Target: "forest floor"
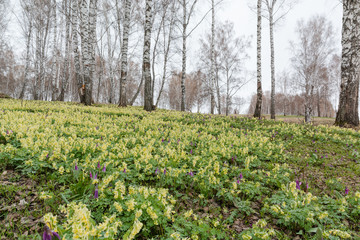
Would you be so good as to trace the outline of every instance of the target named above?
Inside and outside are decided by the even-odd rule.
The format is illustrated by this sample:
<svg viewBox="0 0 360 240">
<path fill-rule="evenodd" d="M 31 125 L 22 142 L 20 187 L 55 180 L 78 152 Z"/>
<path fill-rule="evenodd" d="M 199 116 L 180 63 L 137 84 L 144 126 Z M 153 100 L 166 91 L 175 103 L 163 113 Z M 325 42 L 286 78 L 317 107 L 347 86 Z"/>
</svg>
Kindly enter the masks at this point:
<svg viewBox="0 0 360 240">
<path fill-rule="evenodd" d="M 301 117 L 287 117 L 277 116 L 278 121 L 258 120 L 236 116 L 231 117 L 184 113 L 159 109 L 150 114 L 137 107 L 121 108 L 110 105 L 87 107 L 72 103 L 47 102 L 0 99 L 0 239 L 41 239 L 45 222 L 65 239 L 95 235 L 92 239 L 127 239 L 131 233 L 137 239 L 332 239 L 360 239 L 360 132 L 353 129 L 342 129 L 331 125 L 334 119 L 316 118 L 313 125 L 302 124 Z"/>
</svg>

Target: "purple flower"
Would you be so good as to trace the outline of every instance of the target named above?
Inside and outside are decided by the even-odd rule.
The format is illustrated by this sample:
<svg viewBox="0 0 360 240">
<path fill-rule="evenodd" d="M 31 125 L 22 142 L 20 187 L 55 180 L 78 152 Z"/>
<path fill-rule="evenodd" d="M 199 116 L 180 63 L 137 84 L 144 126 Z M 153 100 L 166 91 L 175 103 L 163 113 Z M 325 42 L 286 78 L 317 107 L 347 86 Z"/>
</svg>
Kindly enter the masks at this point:
<svg viewBox="0 0 360 240">
<path fill-rule="evenodd" d="M 48 155 L 47 153 L 46 158 L 49 158 L 49 154 Z"/>
<path fill-rule="evenodd" d="M 97 167 L 99 170 L 101 168 L 100 163 L 101 162 L 98 162 Z"/>
<path fill-rule="evenodd" d="M 77 171 L 78 169 L 77 163 L 75 166 L 75 170 Z"/>
<path fill-rule="evenodd" d="M 190 151 L 190 154 L 192 154 L 192 148 Z"/>
<path fill-rule="evenodd" d="M 298 173 L 296 172 L 298 171 L 294 170 L 295 175 Z"/>
<path fill-rule="evenodd" d="M 126 169 L 124 168 L 123 172 L 126 173 Z"/>
<path fill-rule="evenodd" d="M 157 169 L 156 167 L 155 174 L 157 175 L 159 171 L 158 167 Z"/>
<path fill-rule="evenodd" d="M 55 236 L 60 240 L 61 240 L 61 239 L 58 233 L 53 231 L 52 233 L 54 237 Z"/>
<path fill-rule="evenodd" d="M 317 150 L 314 151 L 317 152 Z"/>
<path fill-rule="evenodd" d="M 300 190 L 301 188 L 300 187 L 302 183 L 303 182 L 301 182 L 298 180 L 296 180 L 296 189 Z"/>
<path fill-rule="evenodd" d="M 242 173 L 240 173 L 239 177 L 240 181 L 243 177 Z"/>
<path fill-rule="evenodd" d="M 46 225 L 45 225 L 44 229 L 43 238 L 41 239 L 46 240 L 51 240 L 52 238 L 52 236 L 54 236 L 58 238 L 60 240 L 61 240 L 61 239 L 58 233 L 53 231 L 51 231 L 51 229 Z"/>
<path fill-rule="evenodd" d="M 104 166 L 102 170 L 104 172 L 106 172 L 106 164 L 104 164 Z"/>
<path fill-rule="evenodd" d="M 349 190 L 346 186 L 345 191 L 345 195 L 348 195 L 349 194 Z"/>
<path fill-rule="evenodd" d="M 94 198 L 97 199 L 99 197 L 98 192 L 98 186 L 96 185 L 95 189 Z"/>
<path fill-rule="evenodd" d="M 100 128 L 97 126 L 96 129 L 97 130 Z"/>
<path fill-rule="evenodd" d="M 94 179 L 97 179 L 97 174 L 95 174 L 94 177 Z"/>
<path fill-rule="evenodd" d="M 309 187 L 308 183 L 306 183 L 306 191 L 307 191 Z"/>
<path fill-rule="evenodd" d="M 93 176 L 91 170 L 89 175 L 91 179 L 92 177 L 93 179 Z"/>
<path fill-rule="evenodd" d="M 240 180 L 238 178 L 237 183 L 238 184 L 240 184 Z"/>
<path fill-rule="evenodd" d="M 164 176 L 166 173 L 166 167 L 163 172 Z"/>
<path fill-rule="evenodd" d="M 162 142 L 164 142 L 164 139 L 162 137 Z"/>
<path fill-rule="evenodd" d="M 192 171 L 191 170 L 188 174 L 189 176 L 193 177 L 194 175 Z"/>
</svg>

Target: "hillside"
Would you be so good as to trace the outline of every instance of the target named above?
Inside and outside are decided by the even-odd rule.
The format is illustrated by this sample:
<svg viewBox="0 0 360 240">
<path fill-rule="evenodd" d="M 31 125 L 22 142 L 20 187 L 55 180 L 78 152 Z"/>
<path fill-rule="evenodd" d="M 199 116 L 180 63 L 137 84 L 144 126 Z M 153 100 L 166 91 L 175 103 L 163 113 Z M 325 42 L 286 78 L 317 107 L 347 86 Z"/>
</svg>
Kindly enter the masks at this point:
<svg viewBox="0 0 360 240">
<path fill-rule="evenodd" d="M 44 222 L 63 239 L 320 239 L 360 239 L 360 131 L 326 126 L 315 126 L 236 117 L 229 117 L 160 110 L 148 113 L 137 107 L 121 108 L 111 105 L 88 107 L 72 103 L 47 102 L 0 99 L 0 226 L 0 239 L 41 239 Z"/>
</svg>

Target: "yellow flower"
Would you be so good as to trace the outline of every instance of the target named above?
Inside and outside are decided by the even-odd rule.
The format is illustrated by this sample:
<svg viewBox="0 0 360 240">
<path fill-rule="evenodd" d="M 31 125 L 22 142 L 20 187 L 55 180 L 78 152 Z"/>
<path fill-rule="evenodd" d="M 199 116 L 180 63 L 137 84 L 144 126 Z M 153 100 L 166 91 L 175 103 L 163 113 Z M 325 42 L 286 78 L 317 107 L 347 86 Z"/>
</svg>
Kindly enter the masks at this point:
<svg viewBox="0 0 360 240">
<path fill-rule="evenodd" d="M 191 208 L 190 210 L 184 213 L 185 218 L 189 218 L 193 213 L 193 211 Z"/>
<path fill-rule="evenodd" d="M 143 226 L 143 222 L 142 224 L 139 220 L 136 219 L 134 222 L 134 224 L 130 233 L 127 239 L 128 240 L 134 239 L 136 235 L 137 234 L 138 234 Z"/>
<path fill-rule="evenodd" d="M 176 240 L 180 240 L 180 234 L 176 232 L 173 233 L 169 236 Z"/>
<path fill-rule="evenodd" d="M 114 206 L 119 213 L 121 213 L 123 210 L 122 206 L 120 206 L 122 205 L 117 202 L 116 203 L 115 201 Z"/>
<path fill-rule="evenodd" d="M 142 210 L 140 209 L 136 211 L 135 215 L 135 219 L 138 219 L 142 214 Z"/>
<path fill-rule="evenodd" d="M 134 199 L 130 199 L 132 200 L 128 200 L 125 204 L 127 207 L 127 211 L 129 211 L 129 212 L 133 210 L 134 210 L 135 205 L 137 204 Z"/>
<path fill-rule="evenodd" d="M 64 172 L 64 168 L 65 167 L 61 166 L 58 171 L 60 171 L 58 172 L 62 175 Z"/>
<path fill-rule="evenodd" d="M 320 220 L 324 218 L 327 218 L 328 216 L 328 212 L 324 212 L 320 214 L 319 217 Z"/>
<path fill-rule="evenodd" d="M 242 235 L 242 239 L 245 240 L 250 240 L 253 238 L 249 235 L 247 234 L 243 234 L 245 235 Z"/>
<path fill-rule="evenodd" d="M 49 199 L 53 198 L 52 197 L 52 196 L 44 192 L 42 192 L 41 191 L 40 196 L 39 198 L 44 200 Z"/>
</svg>

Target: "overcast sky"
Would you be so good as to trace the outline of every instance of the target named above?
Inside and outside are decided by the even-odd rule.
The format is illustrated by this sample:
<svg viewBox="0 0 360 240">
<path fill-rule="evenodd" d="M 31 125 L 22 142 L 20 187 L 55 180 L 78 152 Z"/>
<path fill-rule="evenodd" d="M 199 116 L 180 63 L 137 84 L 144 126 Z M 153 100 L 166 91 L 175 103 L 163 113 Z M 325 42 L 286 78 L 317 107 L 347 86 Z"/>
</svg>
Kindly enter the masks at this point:
<svg viewBox="0 0 360 240">
<path fill-rule="evenodd" d="M 289 50 L 289 40 L 296 40 L 295 29 L 298 21 L 302 19 L 306 20 L 316 15 L 322 15 L 332 22 L 337 36 L 336 42 L 338 43 L 339 52 L 341 46 L 340 42 L 341 36 L 342 8 L 339 0 L 298 0 L 298 3 L 275 28 L 275 56 L 276 72 L 279 73 L 290 66 L 289 61 L 291 54 Z M 251 71 L 256 71 L 256 15 L 249 7 L 249 2 L 255 4 L 257 0 L 225 0 L 216 11 L 216 21 L 223 22 L 227 20 L 234 22 L 235 29 L 238 36 L 253 36 L 252 41 L 252 48 L 249 50 L 250 58 L 246 67 Z M 270 55 L 269 32 L 268 21 L 263 19 L 262 65 L 263 87 L 264 90 L 270 90 Z M 191 36 L 189 43 L 189 59 L 188 63 L 190 71 L 195 69 L 194 67 L 197 62 L 196 53 L 198 50 L 199 38 L 209 31 L 211 26 L 211 15 L 209 14 L 196 31 Z M 21 29 L 17 22 L 14 13 L 12 19 L 8 33 L 8 37 L 16 53 L 20 53 L 24 47 L 24 40 L 21 34 Z M 199 0 L 202 5 L 198 5 L 198 10 L 194 19 L 194 23 L 203 16 L 203 12 L 209 11 L 209 0 Z M 256 88 L 255 81 L 240 91 L 239 95 L 247 98 L 251 95 L 256 92 Z M 13 12 L 19 13 L 18 0 L 11 0 Z"/>
<path fill-rule="evenodd" d="M 299 0 L 298 4 L 291 10 L 275 29 L 275 66 L 277 74 L 290 66 L 289 60 L 291 57 L 291 53 L 289 49 L 289 41 L 296 41 L 295 29 L 298 21 L 302 19 L 306 20 L 316 15 L 322 15 L 332 22 L 337 36 L 336 40 L 339 52 L 341 51 L 341 36 L 342 14 L 342 7 L 339 0 Z M 234 22 L 235 28 L 237 35 L 253 36 L 252 41 L 252 47 L 249 52 L 250 58 L 247 67 L 249 70 L 256 71 L 256 30 L 257 18 L 256 13 L 251 10 L 248 6 L 252 1 L 256 4 L 257 0 L 224 0 L 226 1 L 217 12 L 217 21 L 223 21 L 228 20 Z M 270 90 L 270 43 L 268 21 L 263 18 L 262 41 L 262 77 L 264 91 Z M 247 98 L 256 92 L 256 83 L 254 82 L 243 88 L 239 94 Z M 206 31 L 209 31 L 211 18 L 209 17 L 202 25 L 199 31 L 192 37 L 192 41 L 197 41 L 198 35 L 205 34 Z M 190 65 L 195 63 L 190 61 Z"/>
</svg>

